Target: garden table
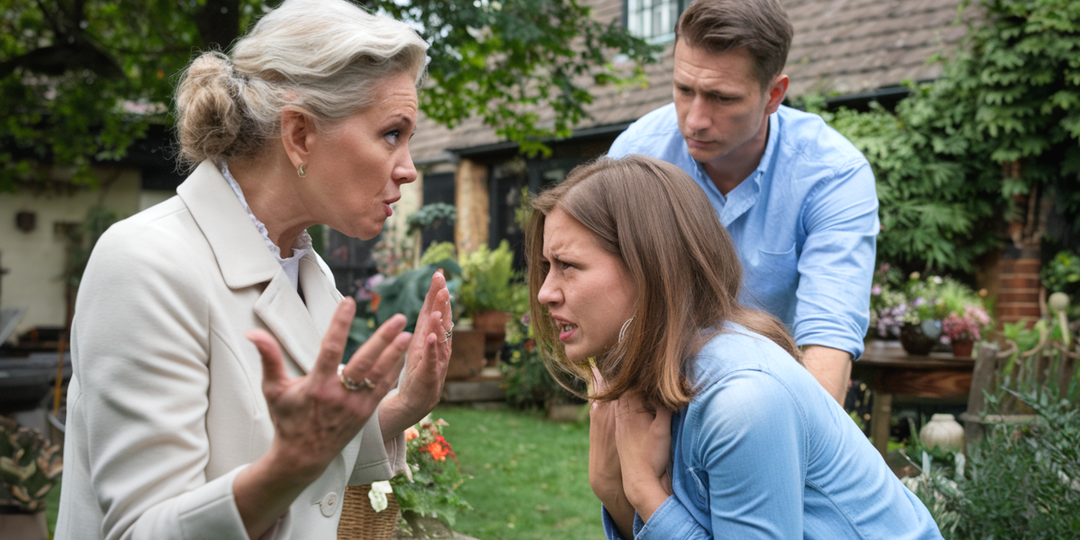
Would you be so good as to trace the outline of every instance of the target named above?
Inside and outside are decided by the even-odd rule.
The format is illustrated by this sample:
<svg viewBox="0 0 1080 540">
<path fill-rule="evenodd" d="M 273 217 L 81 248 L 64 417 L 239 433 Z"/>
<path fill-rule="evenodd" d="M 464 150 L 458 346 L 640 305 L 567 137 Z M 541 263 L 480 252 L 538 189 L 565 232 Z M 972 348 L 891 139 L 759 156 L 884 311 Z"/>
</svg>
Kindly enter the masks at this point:
<svg viewBox="0 0 1080 540">
<path fill-rule="evenodd" d="M 965 404 L 970 390 L 975 362 L 974 358 L 955 358 L 949 353 L 932 353 L 928 355 L 910 355 L 900 347 L 898 342 L 868 341 L 864 355 L 852 365 L 852 378 L 862 380 L 874 394 L 871 415 L 871 441 L 884 458 L 886 456 L 893 401 L 894 396 L 921 398 L 934 401 Z"/>
</svg>

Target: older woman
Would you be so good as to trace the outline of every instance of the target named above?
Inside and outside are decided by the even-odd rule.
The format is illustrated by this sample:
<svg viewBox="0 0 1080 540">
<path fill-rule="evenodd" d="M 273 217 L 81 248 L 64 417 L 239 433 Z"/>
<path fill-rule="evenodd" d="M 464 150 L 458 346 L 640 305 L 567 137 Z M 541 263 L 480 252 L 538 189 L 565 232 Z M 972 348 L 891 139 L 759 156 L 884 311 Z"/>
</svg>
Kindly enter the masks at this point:
<svg viewBox="0 0 1080 540">
<path fill-rule="evenodd" d="M 336 292 L 329 269 L 313 250 L 306 228 L 323 223 L 349 235 L 367 239 L 378 234 L 404 184 L 417 178 L 407 146 L 417 120 L 417 93 L 426 61 L 426 44 L 405 24 L 374 16 L 342 0 L 287 0 L 235 45 L 230 57 L 210 52 L 195 59 L 180 82 L 176 101 L 182 156 L 199 165 L 178 189 L 178 196 L 113 226 L 97 244 L 79 293 L 72 333 L 75 374 L 70 389 L 66 467 L 56 539 L 335 538 L 345 486 L 387 479 L 404 465 L 403 429 L 422 418 L 437 403 L 450 351 L 450 306 L 443 276 L 435 274 L 413 336 L 405 332 L 404 316 L 394 316 L 343 366 L 341 356 L 355 305 Z M 407 363 L 399 380 L 399 360 L 407 350 Z"/>
<path fill-rule="evenodd" d="M 942 537 L 924 505 L 902 485 L 844 411 L 797 360 L 797 348 L 777 319 L 738 303 L 741 271 L 734 247 L 707 199 L 690 177 L 673 165 L 637 155 L 617 161 L 605 159 L 573 170 L 563 184 L 538 196 L 527 236 L 532 319 L 551 370 L 593 382 L 590 436 L 590 483 L 603 505 L 608 538 L 681 539 L 734 538 L 806 539 L 875 538 L 934 539 Z"/>
</svg>

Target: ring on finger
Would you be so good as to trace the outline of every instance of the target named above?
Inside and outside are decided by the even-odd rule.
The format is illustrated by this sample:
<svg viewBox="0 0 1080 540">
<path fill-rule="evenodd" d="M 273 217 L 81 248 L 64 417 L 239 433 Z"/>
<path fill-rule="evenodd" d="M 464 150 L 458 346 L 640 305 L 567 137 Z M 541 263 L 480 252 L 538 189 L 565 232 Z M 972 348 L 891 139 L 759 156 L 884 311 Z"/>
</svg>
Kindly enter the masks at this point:
<svg viewBox="0 0 1080 540">
<path fill-rule="evenodd" d="M 375 385 L 366 376 L 363 380 L 362 383 L 358 382 L 347 376 L 343 372 L 345 365 L 341 363 L 338 367 L 339 380 L 345 389 L 351 392 L 359 391 L 365 389 L 374 389 Z"/>
<path fill-rule="evenodd" d="M 443 340 L 438 343 L 445 343 L 451 339 L 453 334 L 452 329 L 450 330 L 445 331 L 444 336 L 444 340 Z"/>
</svg>

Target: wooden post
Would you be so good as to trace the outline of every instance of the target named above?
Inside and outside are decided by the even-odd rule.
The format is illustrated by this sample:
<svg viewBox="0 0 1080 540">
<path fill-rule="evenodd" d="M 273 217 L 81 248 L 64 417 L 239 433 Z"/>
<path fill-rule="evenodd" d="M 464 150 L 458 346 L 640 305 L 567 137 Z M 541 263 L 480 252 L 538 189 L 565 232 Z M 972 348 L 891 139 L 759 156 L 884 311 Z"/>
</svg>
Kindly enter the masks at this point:
<svg viewBox="0 0 1080 540">
<path fill-rule="evenodd" d="M 965 441 L 969 445 L 982 437 L 985 432 L 980 418 L 985 406 L 985 396 L 984 391 L 992 391 L 998 363 L 998 346 L 991 344 L 985 344 L 979 348 L 976 359 L 968 401 L 967 412 L 961 415 L 961 419 L 964 423 L 965 429 Z"/>
<path fill-rule="evenodd" d="M 490 214 L 489 205 L 488 172 L 487 166 L 462 158 L 457 169 L 455 181 L 455 204 L 458 216 L 455 226 L 455 242 L 459 256 L 463 256 L 488 243 Z"/>
<path fill-rule="evenodd" d="M 871 437 L 873 444 L 883 458 L 886 458 L 891 421 L 892 405 L 893 394 L 884 392 L 875 392 L 873 396 L 873 401 L 871 421 Z"/>
</svg>

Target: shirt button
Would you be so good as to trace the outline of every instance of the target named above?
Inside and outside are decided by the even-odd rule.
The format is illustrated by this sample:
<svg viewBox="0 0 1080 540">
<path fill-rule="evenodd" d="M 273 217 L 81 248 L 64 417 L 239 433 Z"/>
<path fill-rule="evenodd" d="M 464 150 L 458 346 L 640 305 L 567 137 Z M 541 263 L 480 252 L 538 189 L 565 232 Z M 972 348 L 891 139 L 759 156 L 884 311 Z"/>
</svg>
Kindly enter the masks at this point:
<svg viewBox="0 0 1080 540">
<path fill-rule="evenodd" d="M 338 495 L 334 492 L 330 492 L 323 497 L 319 504 L 321 513 L 326 517 L 331 517 L 335 513 L 338 501 Z"/>
</svg>

